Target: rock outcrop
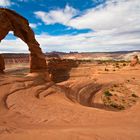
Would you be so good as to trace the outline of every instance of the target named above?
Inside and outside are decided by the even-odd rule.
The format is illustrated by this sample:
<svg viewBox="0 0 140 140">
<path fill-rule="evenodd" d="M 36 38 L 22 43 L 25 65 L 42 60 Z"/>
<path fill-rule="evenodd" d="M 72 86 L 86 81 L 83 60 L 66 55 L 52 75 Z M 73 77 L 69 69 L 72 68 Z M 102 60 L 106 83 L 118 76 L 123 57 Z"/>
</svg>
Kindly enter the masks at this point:
<svg viewBox="0 0 140 140">
<path fill-rule="evenodd" d="M 70 77 L 70 72 L 72 68 L 75 68 L 79 66 L 77 65 L 79 65 L 77 61 L 73 60 L 63 59 L 49 59 L 48 62 L 48 70 L 51 75 L 51 77 L 52 81 L 57 82 L 55 83 L 60 82 L 61 82 L 69 79 Z"/>
<path fill-rule="evenodd" d="M 138 64 L 139 63 L 139 59 L 137 55 L 134 55 L 131 61 L 130 66 L 134 66 Z"/>
<path fill-rule="evenodd" d="M 42 52 L 40 46 L 39 48 L 39 43 L 36 41 L 34 33 L 30 27 L 28 22 L 25 18 L 13 11 L 8 9 L 2 8 L 0 8 L 0 41 L 5 38 L 5 36 L 10 32 L 8 31 L 13 31 L 14 35 L 20 38 L 21 39 L 28 45 L 30 53 L 30 72 L 40 72 L 45 71 L 47 70 L 47 66 L 45 58 L 45 56 Z M 4 65 L 2 56 L 0 56 L 0 70 L 2 73 L 5 67 L 4 66 Z"/>
<path fill-rule="evenodd" d="M 10 54 L 6 53 L 8 54 L 2 54 L 2 55 L 4 59 L 5 65 L 14 64 L 21 63 L 19 64 L 25 63 L 23 64 L 28 64 L 29 62 L 29 55 L 27 54 Z"/>
<path fill-rule="evenodd" d="M 4 60 L 2 56 L 0 54 L 0 73 L 4 73 L 4 71 L 3 71 L 5 68 Z"/>
</svg>

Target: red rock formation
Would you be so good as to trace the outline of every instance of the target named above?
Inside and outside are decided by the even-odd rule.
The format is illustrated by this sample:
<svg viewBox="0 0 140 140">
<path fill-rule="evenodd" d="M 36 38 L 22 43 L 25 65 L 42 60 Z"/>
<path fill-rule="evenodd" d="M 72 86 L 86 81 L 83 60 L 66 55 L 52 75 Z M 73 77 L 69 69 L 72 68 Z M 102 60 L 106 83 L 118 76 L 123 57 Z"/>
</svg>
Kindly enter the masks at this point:
<svg viewBox="0 0 140 140">
<path fill-rule="evenodd" d="M 78 67 L 79 64 L 78 61 L 65 59 L 49 59 L 48 62 L 48 70 L 51 75 L 51 77 L 52 81 L 57 82 L 61 82 L 66 80 L 70 78 L 70 72 L 72 68 Z"/>
<path fill-rule="evenodd" d="M 0 54 L 0 73 L 1 73 L 5 72 L 3 71 L 5 68 L 4 60 L 2 56 Z"/>
<path fill-rule="evenodd" d="M 39 44 L 36 40 L 34 34 L 32 30 L 29 26 L 29 24 L 27 20 L 26 19 L 15 12 L 11 10 L 3 8 L 0 8 L 0 41 L 5 38 L 5 36 L 10 32 L 8 31 L 13 31 L 15 36 L 19 37 L 21 39 L 28 45 L 29 49 L 30 53 L 31 51 L 30 58 L 30 72 L 46 71 L 47 67 L 46 63 L 45 56 L 42 52 L 40 46 L 39 48 Z M 0 71 L 3 71 L 4 69 L 4 65 L 2 55 L 0 58 Z"/>
<path fill-rule="evenodd" d="M 139 63 L 139 59 L 137 55 L 133 56 L 133 57 L 131 61 L 130 66 L 134 66 L 138 64 Z"/>
</svg>

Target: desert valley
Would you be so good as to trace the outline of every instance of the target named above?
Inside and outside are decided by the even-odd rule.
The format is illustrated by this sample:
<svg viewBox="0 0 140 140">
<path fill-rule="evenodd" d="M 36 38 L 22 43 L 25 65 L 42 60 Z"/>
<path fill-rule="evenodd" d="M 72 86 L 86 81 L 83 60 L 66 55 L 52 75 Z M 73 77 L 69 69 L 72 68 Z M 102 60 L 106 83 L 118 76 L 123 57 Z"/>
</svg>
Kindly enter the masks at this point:
<svg viewBox="0 0 140 140">
<path fill-rule="evenodd" d="M 138 140 L 140 137 L 139 133 L 140 123 L 139 119 L 140 115 L 139 109 L 140 105 L 139 101 L 140 79 L 140 66 L 138 63 L 131 67 L 131 59 L 137 54 L 139 57 L 139 52 L 131 52 L 123 54 L 119 53 L 117 54 L 109 53 L 99 54 L 101 58 L 96 59 L 97 54 L 91 53 L 90 55 L 87 53 L 81 54 L 77 53 L 69 54 L 58 54 L 54 53 L 46 54 L 46 60 L 48 64 L 48 70 L 52 80 L 49 81 L 40 73 L 29 74 L 29 58 L 28 54 L 4 54 L 6 66 L 5 74 L 0 76 L 0 87 L 1 91 L 0 98 L 0 137 L 1 140 L 14 139 L 12 140 L 19 139 L 62 139 L 60 140 L 70 139 L 74 140 L 82 139 L 86 140 L 91 139 L 102 139 L 113 140 L 111 139 L 127 140 L 131 139 Z M 119 60 L 112 60 L 116 57 L 121 59 Z M 111 55 L 113 59 L 109 59 Z M 70 59 L 71 55 L 74 58 Z M 90 57 L 90 59 L 86 57 Z"/>
</svg>

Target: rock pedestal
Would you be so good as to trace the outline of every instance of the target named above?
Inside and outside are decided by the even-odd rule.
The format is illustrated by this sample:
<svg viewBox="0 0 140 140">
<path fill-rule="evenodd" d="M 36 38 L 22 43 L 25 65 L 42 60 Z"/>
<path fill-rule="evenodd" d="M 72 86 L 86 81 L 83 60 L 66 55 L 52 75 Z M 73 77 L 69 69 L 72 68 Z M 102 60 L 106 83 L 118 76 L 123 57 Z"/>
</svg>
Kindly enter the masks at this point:
<svg viewBox="0 0 140 140">
<path fill-rule="evenodd" d="M 130 66 L 134 66 L 138 64 L 139 63 L 139 59 L 137 55 L 133 56 L 133 57 L 131 61 Z"/>
</svg>

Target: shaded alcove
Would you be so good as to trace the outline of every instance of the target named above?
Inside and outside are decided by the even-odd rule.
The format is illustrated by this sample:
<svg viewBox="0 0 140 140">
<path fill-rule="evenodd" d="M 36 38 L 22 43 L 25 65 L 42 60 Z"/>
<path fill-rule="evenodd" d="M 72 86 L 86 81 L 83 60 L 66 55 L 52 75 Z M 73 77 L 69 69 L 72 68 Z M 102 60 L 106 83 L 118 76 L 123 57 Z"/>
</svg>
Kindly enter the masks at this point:
<svg viewBox="0 0 140 140">
<path fill-rule="evenodd" d="M 26 43 L 29 49 L 30 55 L 30 72 L 39 72 L 45 71 L 47 70 L 46 59 L 45 61 L 45 56 L 42 52 L 41 48 L 38 46 L 40 46 L 38 42 L 36 41 L 34 33 L 30 27 L 28 22 L 25 18 L 18 14 L 14 11 L 8 9 L 2 8 L 0 8 L 0 42 L 3 40 L 10 31 L 13 31 L 14 35 L 15 36 L 19 38 L 24 42 Z M 0 72 L 3 73 L 5 68 L 5 65 L 4 60 L 2 56 L 0 56 Z"/>
</svg>

